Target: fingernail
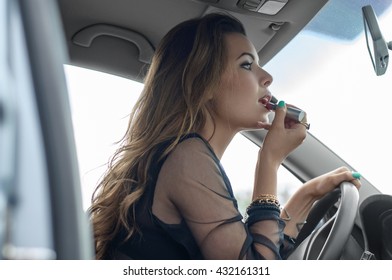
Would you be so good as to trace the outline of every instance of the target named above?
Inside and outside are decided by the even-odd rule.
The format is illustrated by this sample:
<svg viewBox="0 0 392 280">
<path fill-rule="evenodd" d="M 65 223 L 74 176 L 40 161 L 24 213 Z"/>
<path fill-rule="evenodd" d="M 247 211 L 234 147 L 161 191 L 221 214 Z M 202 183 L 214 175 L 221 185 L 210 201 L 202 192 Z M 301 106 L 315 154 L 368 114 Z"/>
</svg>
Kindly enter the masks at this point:
<svg viewBox="0 0 392 280">
<path fill-rule="evenodd" d="M 353 170 L 352 175 L 354 179 L 360 179 L 361 178 L 361 174 L 358 172 L 354 172 Z"/>
<path fill-rule="evenodd" d="M 280 107 L 281 108 L 285 106 L 285 101 L 281 100 L 280 102 L 279 100 L 278 107 Z"/>
</svg>

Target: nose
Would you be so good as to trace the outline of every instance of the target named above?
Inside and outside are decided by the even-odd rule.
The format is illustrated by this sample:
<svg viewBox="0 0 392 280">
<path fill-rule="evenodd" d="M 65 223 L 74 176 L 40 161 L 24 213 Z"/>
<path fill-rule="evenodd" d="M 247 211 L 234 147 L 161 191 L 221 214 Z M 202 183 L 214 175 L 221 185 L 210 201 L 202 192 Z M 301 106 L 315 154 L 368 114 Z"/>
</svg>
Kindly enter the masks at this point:
<svg viewBox="0 0 392 280">
<path fill-rule="evenodd" d="M 260 85 L 264 86 L 262 87 L 267 87 L 271 85 L 273 80 L 273 78 L 268 72 L 261 68 L 260 69 Z"/>
</svg>

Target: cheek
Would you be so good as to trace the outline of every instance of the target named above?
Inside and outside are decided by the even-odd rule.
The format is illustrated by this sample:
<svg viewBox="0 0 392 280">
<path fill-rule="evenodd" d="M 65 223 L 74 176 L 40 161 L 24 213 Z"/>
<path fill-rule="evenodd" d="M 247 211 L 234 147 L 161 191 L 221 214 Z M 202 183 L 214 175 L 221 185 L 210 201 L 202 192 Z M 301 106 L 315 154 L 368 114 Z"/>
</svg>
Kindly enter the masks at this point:
<svg viewBox="0 0 392 280">
<path fill-rule="evenodd" d="M 218 89 L 217 95 L 215 99 L 216 103 L 220 110 L 232 111 L 233 110 L 238 110 L 241 108 L 245 108 L 251 104 L 248 102 L 254 102 L 255 99 L 255 93 L 257 97 L 257 87 L 250 77 L 245 75 L 241 76 L 237 73 L 233 73 L 230 75 L 223 76 Z"/>
<path fill-rule="evenodd" d="M 235 76 L 237 75 L 230 75 L 232 76 L 227 76 L 222 79 L 218 89 L 217 97 L 216 100 L 219 107 L 223 108 L 232 107 L 232 104 L 235 104 L 237 99 L 241 96 L 239 88 L 238 77 Z"/>
<path fill-rule="evenodd" d="M 247 72 L 241 73 L 234 71 L 227 71 L 222 77 L 218 87 L 217 93 L 214 99 L 214 108 L 217 115 L 225 119 L 231 119 L 246 118 L 255 115 L 254 117 L 260 115 L 259 106 L 257 103 L 258 88 L 257 83 L 251 75 Z"/>
<path fill-rule="evenodd" d="M 223 98 L 232 100 L 242 95 L 243 90 L 246 85 L 246 81 L 242 80 L 242 79 L 239 74 L 233 71 L 229 72 L 231 73 L 226 73 L 226 74 L 222 76 L 219 87 L 219 92 L 218 94 Z"/>
<path fill-rule="evenodd" d="M 258 82 L 254 76 L 249 74 L 250 73 L 244 73 L 244 75 L 239 76 L 239 77 L 237 81 L 237 88 L 242 91 L 250 94 L 255 93 L 257 93 L 259 88 Z"/>
</svg>

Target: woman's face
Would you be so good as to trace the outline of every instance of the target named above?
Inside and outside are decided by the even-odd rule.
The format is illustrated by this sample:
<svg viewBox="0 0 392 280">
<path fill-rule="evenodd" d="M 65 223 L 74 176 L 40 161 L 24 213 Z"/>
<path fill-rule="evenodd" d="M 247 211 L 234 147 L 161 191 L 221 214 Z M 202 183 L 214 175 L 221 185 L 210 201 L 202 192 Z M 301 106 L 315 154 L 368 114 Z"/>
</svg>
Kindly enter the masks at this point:
<svg viewBox="0 0 392 280">
<path fill-rule="evenodd" d="M 270 111 L 263 105 L 270 101 L 271 97 L 268 87 L 272 82 L 272 76 L 258 66 L 258 55 L 252 43 L 243 35 L 239 33 L 231 33 L 224 36 L 227 50 L 227 65 L 221 78 L 218 90 L 214 96 L 215 122 L 218 124 L 229 125 L 232 130 L 239 131 L 245 129 L 257 128 L 258 121 L 268 122 L 268 115 Z"/>
</svg>

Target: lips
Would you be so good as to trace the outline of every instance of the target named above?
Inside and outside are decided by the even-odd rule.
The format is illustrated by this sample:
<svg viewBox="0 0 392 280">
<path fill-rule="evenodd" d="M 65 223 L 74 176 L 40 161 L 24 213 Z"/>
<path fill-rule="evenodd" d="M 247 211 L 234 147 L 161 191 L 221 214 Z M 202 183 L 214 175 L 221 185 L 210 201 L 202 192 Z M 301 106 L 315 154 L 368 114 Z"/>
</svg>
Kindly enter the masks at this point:
<svg viewBox="0 0 392 280">
<path fill-rule="evenodd" d="M 270 94 L 268 94 L 264 96 L 257 101 L 265 106 L 266 105 L 270 102 L 270 101 L 272 97 L 272 95 Z"/>
</svg>

